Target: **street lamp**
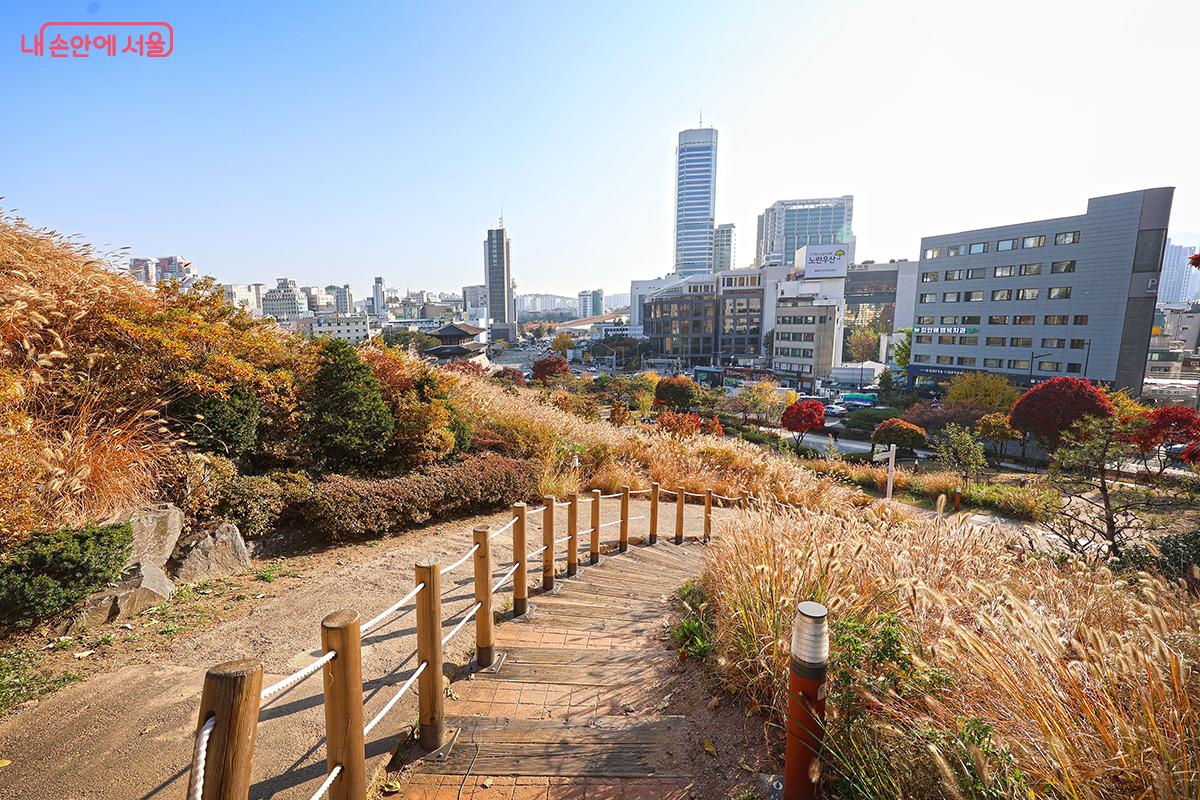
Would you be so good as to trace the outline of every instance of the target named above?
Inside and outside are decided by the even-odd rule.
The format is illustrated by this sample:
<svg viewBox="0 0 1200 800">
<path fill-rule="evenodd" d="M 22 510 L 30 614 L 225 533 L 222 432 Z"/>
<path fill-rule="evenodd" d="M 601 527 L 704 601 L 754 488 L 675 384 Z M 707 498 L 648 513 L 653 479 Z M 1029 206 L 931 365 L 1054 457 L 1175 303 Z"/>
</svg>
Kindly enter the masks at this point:
<svg viewBox="0 0 1200 800">
<path fill-rule="evenodd" d="M 1032 386 L 1034 365 L 1039 359 L 1054 355 L 1050 353 L 1037 354 L 1031 349 L 1028 384 Z M 1022 461 L 1026 461 L 1027 450 L 1028 434 L 1023 432 L 1021 440 L 1021 455 Z"/>
<path fill-rule="evenodd" d="M 1084 341 L 1086 345 L 1085 362 L 1083 368 L 1083 376 L 1086 380 L 1088 370 L 1088 366 L 1090 359 L 1090 349 L 1092 342 L 1090 338 Z"/>
</svg>

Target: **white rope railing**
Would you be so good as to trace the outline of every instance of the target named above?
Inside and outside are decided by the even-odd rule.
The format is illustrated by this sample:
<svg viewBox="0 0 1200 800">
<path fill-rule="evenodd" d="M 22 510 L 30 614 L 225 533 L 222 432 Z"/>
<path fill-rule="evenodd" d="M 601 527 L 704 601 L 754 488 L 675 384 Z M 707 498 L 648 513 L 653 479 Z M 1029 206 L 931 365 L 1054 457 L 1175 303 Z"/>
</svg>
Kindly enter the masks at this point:
<svg viewBox="0 0 1200 800">
<path fill-rule="evenodd" d="M 336 656 L 336 651 L 330 650 L 312 663 L 262 690 L 260 694 L 260 702 L 265 701 L 278 694 L 298 684 L 319 671 L 322 667 Z"/>
<path fill-rule="evenodd" d="M 660 490 L 660 498 L 667 496 L 673 498 L 677 498 L 677 492 L 672 491 L 668 490 Z"/>
<path fill-rule="evenodd" d="M 489 540 L 494 538 L 513 527 L 517 518 L 513 517 L 510 521 L 503 526 L 489 534 Z"/>
<path fill-rule="evenodd" d="M 613 493 L 611 494 L 605 494 L 601 495 L 601 499 L 610 499 L 622 497 L 622 493 Z"/>
<path fill-rule="evenodd" d="M 577 531 L 577 535 L 581 537 L 591 533 L 593 529 L 589 527 L 588 529 Z"/>
<path fill-rule="evenodd" d="M 428 661 L 423 661 L 408 679 L 376 715 L 364 728 L 364 736 L 369 735 L 372 729 L 385 717 L 404 694 L 408 690 L 421 674 L 428 665 Z"/>
<path fill-rule="evenodd" d="M 562 502 L 555 502 L 554 505 L 557 508 L 563 508 L 568 507 L 572 504 L 568 501 Z"/>
<path fill-rule="evenodd" d="M 743 497 L 736 497 L 738 498 L 723 496 L 725 495 L 715 494 L 712 496 L 717 499 L 729 502 L 738 502 L 745 498 Z"/>
<path fill-rule="evenodd" d="M 565 536 L 555 539 L 554 542 L 556 545 L 566 543 L 573 537 L 569 534 L 565 535 Z"/>
<path fill-rule="evenodd" d="M 519 563 L 514 563 L 511 567 L 491 588 L 491 593 L 494 593 L 511 579 L 520 565 Z"/>
<path fill-rule="evenodd" d="M 630 493 L 631 495 L 640 494 L 648 494 L 653 490 L 649 488 L 641 489 L 631 490 Z"/>
<path fill-rule="evenodd" d="M 212 732 L 216 724 L 216 718 L 214 714 L 208 718 L 196 735 L 188 791 L 188 800 L 201 800 L 203 793 L 207 745 Z"/>
<path fill-rule="evenodd" d="M 475 544 L 466 554 L 457 561 L 445 567 L 441 568 L 440 573 L 441 575 L 445 575 L 461 566 L 469 560 L 480 548 L 480 544 Z"/>
<path fill-rule="evenodd" d="M 397 602 L 374 617 L 362 626 L 361 631 L 364 635 L 375 628 L 388 617 L 397 611 L 406 604 L 413 600 L 421 590 L 425 587 L 425 583 L 419 583 L 407 594 Z"/>
<path fill-rule="evenodd" d="M 527 558 L 532 558 L 539 555 L 548 549 L 547 545 L 543 545 L 542 547 L 528 554 Z"/>
<path fill-rule="evenodd" d="M 310 800 L 318 800 L 325 795 L 342 770 L 342 766 L 338 764 L 328 774 L 325 780 L 317 790 L 310 798 Z"/>
<path fill-rule="evenodd" d="M 628 521 L 631 522 L 648 519 L 648 515 L 642 515 L 634 517 L 630 517 Z"/>
<path fill-rule="evenodd" d="M 618 519 L 619 520 L 615 520 L 605 523 L 603 523 L 598 527 L 602 529 L 613 526 L 614 525 L 618 525 L 623 521 Z"/>
<path fill-rule="evenodd" d="M 699 498 L 704 498 L 706 494 L 702 493 L 696 493 L 688 491 L 684 491 L 685 496 Z"/>
<path fill-rule="evenodd" d="M 476 602 L 470 610 L 448 634 L 441 640 L 441 644 L 444 646 L 458 634 L 462 629 L 474 616 L 481 607 L 482 603 Z"/>
</svg>

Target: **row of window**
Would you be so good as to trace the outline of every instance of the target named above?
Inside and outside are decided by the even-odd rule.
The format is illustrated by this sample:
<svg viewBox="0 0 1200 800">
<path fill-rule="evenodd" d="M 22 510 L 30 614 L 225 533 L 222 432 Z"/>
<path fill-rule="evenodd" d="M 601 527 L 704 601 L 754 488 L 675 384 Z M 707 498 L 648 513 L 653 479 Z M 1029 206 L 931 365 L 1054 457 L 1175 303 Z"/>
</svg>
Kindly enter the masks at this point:
<svg viewBox="0 0 1200 800">
<path fill-rule="evenodd" d="M 933 247 L 925 249 L 923 259 L 931 259 L 964 255 L 974 255 L 988 253 L 990 242 L 977 242 L 966 245 L 952 245 L 944 247 Z M 1018 249 L 1018 245 L 1022 249 L 1039 248 L 1044 246 L 1046 241 L 1045 235 L 1036 235 L 1020 238 L 1003 239 L 996 242 L 995 251 L 1008 251 Z M 1064 245 L 1075 244 L 1080 241 L 1080 231 L 1057 233 L 1054 238 L 1054 245 Z"/>
<path fill-rule="evenodd" d="M 984 367 L 997 369 L 1004 368 L 1006 363 L 1009 370 L 1028 370 L 1030 366 L 1030 359 L 1010 359 L 1006 360 L 998 358 L 985 358 L 981 360 Z M 1073 362 L 1066 362 L 1064 370 L 1064 362 L 1039 360 L 1038 365 L 1038 371 L 1045 372 L 1055 372 L 1080 373 L 1082 369 L 1081 363 Z M 977 366 L 978 358 L 971 356 L 958 356 L 941 355 L 932 360 L 936 363 L 942 365 Z M 911 360 L 916 363 L 931 363 L 931 357 L 926 354 L 913 354 Z"/>
<path fill-rule="evenodd" d="M 985 346 L 994 347 L 1012 347 L 1029 348 L 1033 346 L 1033 339 L 1029 337 L 1011 337 L 1007 339 L 1003 337 L 989 336 L 984 339 Z M 937 345 L 979 346 L 979 336 L 965 336 L 941 335 L 937 337 Z M 1068 340 L 1063 338 L 1041 338 L 1041 348 L 1062 349 L 1067 347 Z M 935 338 L 931 335 L 919 335 L 913 338 L 916 344 L 933 344 Z M 1081 339 L 1070 339 L 1070 349 L 1085 349 L 1089 340 Z"/>
<path fill-rule="evenodd" d="M 776 324 L 781 325 L 814 325 L 819 324 L 824 325 L 827 321 L 827 315 L 816 316 L 812 315 L 801 316 L 791 315 L 781 315 L 777 317 Z"/>
<path fill-rule="evenodd" d="M 812 358 L 814 353 L 813 348 L 797 348 L 777 347 L 775 351 L 776 356 L 808 358 Z"/>
<path fill-rule="evenodd" d="M 1019 325 L 1036 325 L 1036 315 L 992 315 L 987 318 L 987 324 L 994 325 L 1006 325 L 1010 324 Z M 1090 317 L 1084 313 L 1072 316 L 1061 314 L 1043 316 L 1043 325 L 1067 325 L 1070 319 L 1076 325 L 1087 325 Z M 963 316 L 940 316 L 940 325 L 980 325 L 982 317 L 977 315 L 965 315 Z M 916 317 L 916 325 L 935 325 L 935 317 L 930 315 Z"/>
<path fill-rule="evenodd" d="M 811 332 L 778 331 L 775 336 L 776 341 L 790 341 L 811 342 L 815 342 L 815 333 Z"/>
<path fill-rule="evenodd" d="M 1024 300 L 1038 300 L 1040 296 L 1040 287 L 1035 287 L 1016 289 L 997 289 L 991 291 L 991 301 L 997 301 Z M 942 294 L 941 302 L 947 303 L 958 302 L 982 302 L 985 297 L 985 291 L 968 291 L 966 292 L 946 292 Z M 1070 299 L 1072 292 L 1071 287 L 1053 287 L 1048 289 L 1047 298 L 1052 299 Z M 919 296 L 919 303 L 934 303 L 939 301 L 936 293 L 924 293 Z"/>
<path fill-rule="evenodd" d="M 946 270 L 940 276 L 938 271 L 922 272 L 921 277 L 921 283 L 928 283 L 937 282 L 939 278 L 950 281 L 981 279 L 986 277 L 986 268 L 981 268 Z M 992 276 L 997 278 L 1012 277 L 1016 275 L 1025 276 L 1041 275 L 1043 265 L 1040 263 L 1028 263 L 1030 264 L 996 266 L 992 268 Z M 1072 260 L 1051 262 L 1051 274 L 1075 273 L 1077 261 Z"/>
</svg>

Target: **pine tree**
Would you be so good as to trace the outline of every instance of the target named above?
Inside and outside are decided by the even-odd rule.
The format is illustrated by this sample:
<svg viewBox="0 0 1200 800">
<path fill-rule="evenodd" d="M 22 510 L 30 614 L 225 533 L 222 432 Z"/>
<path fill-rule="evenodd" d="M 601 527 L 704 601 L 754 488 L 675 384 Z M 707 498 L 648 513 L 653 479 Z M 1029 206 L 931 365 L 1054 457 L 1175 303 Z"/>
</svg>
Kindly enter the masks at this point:
<svg viewBox="0 0 1200 800">
<path fill-rule="evenodd" d="M 307 389 L 303 407 L 309 441 L 318 460 L 333 469 L 368 465 L 383 456 L 392 440 L 394 421 L 381 393 L 380 386 L 367 364 L 363 362 L 354 346 L 344 341 L 328 339 L 322 342 L 319 369 Z"/>
</svg>

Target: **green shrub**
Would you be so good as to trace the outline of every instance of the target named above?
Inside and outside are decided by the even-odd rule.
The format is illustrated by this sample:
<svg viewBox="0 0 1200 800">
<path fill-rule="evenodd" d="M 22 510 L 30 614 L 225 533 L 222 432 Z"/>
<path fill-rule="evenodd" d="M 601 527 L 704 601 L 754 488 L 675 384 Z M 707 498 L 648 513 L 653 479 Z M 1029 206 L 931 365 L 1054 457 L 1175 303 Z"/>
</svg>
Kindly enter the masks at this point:
<svg viewBox="0 0 1200 800">
<path fill-rule="evenodd" d="M 173 403 L 168 413 L 186 425 L 188 438 L 196 448 L 236 460 L 255 446 L 261 414 L 258 400 L 252 390 L 236 385 L 224 396 L 189 396 Z"/>
<path fill-rule="evenodd" d="M 0 569 L 0 623 L 26 626 L 69 609 L 93 592 L 117 579 L 132 549 L 132 527 L 128 522 L 32 534 L 12 546 Z"/>
<path fill-rule="evenodd" d="M 995 510 L 1002 515 L 1018 519 L 1033 521 L 1046 519 L 1052 513 L 1054 494 L 1042 487 L 1034 486 L 1021 486 L 1010 484 L 998 484 L 976 483 L 964 490 L 964 501 L 969 505 Z"/>
<path fill-rule="evenodd" d="M 1121 566 L 1127 569 L 1142 570 L 1158 573 L 1170 581 L 1184 580 L 1194 593 L 1200 588 L 1200 575 L 1196 571 L 1200 561 L 1200 529 L 1181 533 L 1173 533 L 1154 538 L 1148 545 L 1135 545 L 1128 547 L 1121 559 Z"/>
<path fill-rule="evenodd" d="M 330 474 L 317 484 L 312 498 L 304 509 L 304 520 L 332 540 L 372 536 L 400 531 L 438 519 L 496 510 L 517 501 L 531 500 L 539 495 L 538 481 L 542 471 L 542 461 L 520 460 L 486 452 L 454 462 L 428 467 L 398 478 L 366 479 Z"/>
<path fill-rule="evenodd" d="M 902 416 L 904 409 L 881 407 L 879 408 L 870 408 L 854 411 L 846 415 L 842 423 L 846 430 L 868 434 L 874 431 L 879 424 L 886 420 Z"/>
<path fill-rule="evenodd" d="M 267 476 L 238 476 L 223 488 L 217 510 L 218 516 L 236 524 L 241 534 L 246 538 L 260 536 L 274 528 L 285 506 L 283 491 L 278 483 Z"/>
<path fill-rule="evenodd" d="M 393 437 L 394 421 L 390 410 L 383 398 L 379 382 L 352 344 L 335 339 L 325 339 L 321 345 L 322 349 L 318 371 L 304 393 L 303 409 L 309 443 L 317 460 L 334 468 L 359 468 L 378 461 L 385 453 Z"/>
</svg>

